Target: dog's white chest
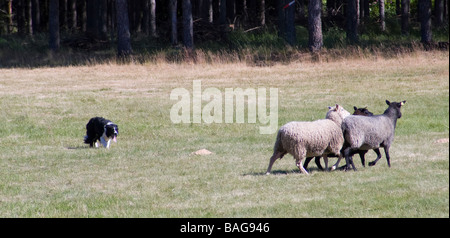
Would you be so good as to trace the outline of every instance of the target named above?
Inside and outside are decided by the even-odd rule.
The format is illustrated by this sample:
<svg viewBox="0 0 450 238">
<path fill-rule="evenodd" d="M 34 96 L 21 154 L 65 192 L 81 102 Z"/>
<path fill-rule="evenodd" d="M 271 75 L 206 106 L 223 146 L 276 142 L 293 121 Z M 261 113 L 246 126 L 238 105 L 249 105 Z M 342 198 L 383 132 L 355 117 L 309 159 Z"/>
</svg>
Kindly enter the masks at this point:
<svg viewBox="0 0 450 238">
<path fill-rule="evenodd" d="M 106 133 L 105 133 L 100 137 L 100 141 L 105 148 L 109 148 L 110 146 L 110 145 L 112 138 L 106 136 Z"/>
</svg>

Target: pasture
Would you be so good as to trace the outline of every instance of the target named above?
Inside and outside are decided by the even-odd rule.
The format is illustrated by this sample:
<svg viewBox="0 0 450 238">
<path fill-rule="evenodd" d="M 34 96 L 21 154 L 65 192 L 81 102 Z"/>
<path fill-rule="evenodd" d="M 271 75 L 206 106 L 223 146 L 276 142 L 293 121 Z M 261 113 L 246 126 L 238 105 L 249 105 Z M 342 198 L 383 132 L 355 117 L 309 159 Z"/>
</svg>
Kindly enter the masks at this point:
<svg viewBox="0 0 450 238">
<path fill-rule="evenodd" d="M 299 62 L 262 67 L 254 67 L 244 63 L 178 64 L 161 63 L 120 65 L 113 63 L 106 63 L 74 67 L 0 69 L 0 217 L 449 217 L 449 52 L 424 52 L 420 51 L 391 58 L 368 57 L 317 63 Z M 353 106 L 366 107 L 375 114 L 381 114 L 387 107 L 385 100 L 396 101 L 407 100 L 402 109 L 403 116 L 398 120 L 395 139 L 390 150 L 392 167 L 388 168 L 383 150 L 381 159 L 375 167 L 362 167 L 358 156 L 353 156 L 358 172 L 319 172 L 314 162 L 309 163 L 310 176 L 299 173 L 291 154 L 275 162 L 270 176 L 265 175 L 277 134 L 259 134 L 260 123 L 171 123 L 169 110 L 177 102 L 169 100 L 173 88 L 185 88 L 192 92 L 193 80 L 201 80 L 202 88 L 214 87 L 224 92 L 225 88 L 278 88 L 278 127 L 290 121 L 324 119 L 328 107 L 338 103 L 352 113 Z M 118 124 L 120 132 L 117 143 L 112 143 L 110 149 L 89 149 L 83 142 L 86 122 L 93 116 L 103 116 Z M 206 149 L 214 153 L 210 155 L 192 155 L 198 149 Z M 366 164 L 377 156 L 370 150 L 366 156 Z M 329 158 L 331 165 L 337 160 Z"/>
</svg>

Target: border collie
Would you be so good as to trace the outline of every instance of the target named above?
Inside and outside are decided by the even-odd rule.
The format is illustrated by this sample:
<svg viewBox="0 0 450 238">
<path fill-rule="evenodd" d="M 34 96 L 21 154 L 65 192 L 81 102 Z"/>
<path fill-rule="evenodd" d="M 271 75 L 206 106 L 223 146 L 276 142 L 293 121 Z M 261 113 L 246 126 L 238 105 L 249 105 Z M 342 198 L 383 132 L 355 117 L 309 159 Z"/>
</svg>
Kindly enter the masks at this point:
<svg viewBox="0 0 450 238">
<path fill-rule="evenodd" d="M 89 144 L 92 148 L 95 142 L 95 147 L 99 147 L 97 141 L 99 140 L 105 148 L 109 148 L 112 139 L 115 143 L 117 137 L 119 133 L 118 126 L 109 120 L 101 117 L 95 117 L 90 119 L 86 126 L 86 131 L 87 129 L 86 135 L 84 138 L 84 143 Z"/>
</svg>

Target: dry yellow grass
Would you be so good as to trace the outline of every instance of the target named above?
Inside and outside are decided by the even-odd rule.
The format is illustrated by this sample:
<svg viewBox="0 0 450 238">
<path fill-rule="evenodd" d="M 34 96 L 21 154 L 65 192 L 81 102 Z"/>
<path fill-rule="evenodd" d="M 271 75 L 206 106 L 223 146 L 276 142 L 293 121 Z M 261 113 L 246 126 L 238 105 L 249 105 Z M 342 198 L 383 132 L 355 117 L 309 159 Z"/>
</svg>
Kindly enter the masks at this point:
<svg viewBox="0 0 450 238">
<path fill-rule="evenodd" d="M 140 92 L 144 90 L 157 90 L 161 87 L 172 88 L 182 82 L 189 82 L 193 80 L 203 80 L 208 84 L 236 85 L 240 83 L 253 84 L 258 82 L 262 79 L 275 83 L 279 81 L 291 80 L 308 82 L 311 78 L 328 78 L 327 82 L 338 83 L 343 80 L 351 80 L 358 81 L 358 77 L 366 73 L 382 77 L 384 72 L 389 72 L 393 70 L 401 71 L 404 66 L 409 66 L 403 70 L 406 74 L 409 67 L 427 69 L 429 65 L 435 65 L 444 62 L 449 52 L 424 52 L 420 51 L 411 54 L 389 59 L 377 58 L 359 59 L 347 58 L 337 61 L 317 63 L 307 62 L 296 62 L 286 65 L 280 64 L 269 67 L 252 67 L 244 63 L 206 64 L 191 64 L 187 63 L 171 64 L 165 62 L 153 64 L 138 64 L 118 65 L 114 63 L 86 66 L 25 69 L 27 68 L 0 69 L 1 74 L 0 95 L 9 94 L 24 95 L 95 89 L 113 88 L 117 90 Z M 276 71 L 276 77 L 267 80 L 266 75 Z M 355 76 L 350 79 L 342 78 L 343 74 Z M 336 70 L 341 70 L 341 74 L 336 74 Z"/>
</svg>

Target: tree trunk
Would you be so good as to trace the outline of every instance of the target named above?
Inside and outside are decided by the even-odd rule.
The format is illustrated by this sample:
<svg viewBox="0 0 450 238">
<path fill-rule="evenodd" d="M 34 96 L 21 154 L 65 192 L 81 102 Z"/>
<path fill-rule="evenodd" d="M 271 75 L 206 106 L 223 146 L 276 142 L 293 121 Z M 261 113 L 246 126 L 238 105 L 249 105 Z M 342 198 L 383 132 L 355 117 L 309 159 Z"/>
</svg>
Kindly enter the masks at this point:
<svg viewBox="0 0 450 238">
<path fill-rule="evenodd" d="M 202 19 L 202 21 L 208 22 L 209 23 L 213 23 L 213 15 L 212 4 L 212 0 L 203 0 L 202 3 L 201 8 L 200 15 Z"/>
<path fill-rule="evenodd" d="M 296 41 L 295 21 L 295 2 L 294 4 L 285 8 L 285 18 L 286 40 L 291 46 L 295 45 Z M 292 1 L 290 0 L 286 0 L 284 4 L 288 4 Z"/>
<path fill-rule="evenodd" d="M 60 30 L 63 30 L 65 33 L 67 30 L 67 0 L 60 0 Z"/>
<path fill-rule="evenodd" d="M 430 44 L 432 40 L 431 19 L 431 0 L 419 0 L 419 13 L 421 25 L 421 42 L 426 45 Z"/>
<path fill-rule="evenodd" d="M 266 24 L 265 11 L 265 0 L 261 0 L 259 15 L 260 15 L 260 25 L 263 26 Z"/>
<path fill-rule="evenodd" d="M 173 45 L 177 45 L 178 43 L 177 24 L 177 0 L 170 0 L 170 10 L 171 28 L 171 38 L 170 38 L 172 46 Z"/>
<path fill-rule="evenodd" d="M 116 34 L 116 18 L 115 1 L 111 0 L 106 4 L 108 5 L 107 22 L 110 39 L 114 39 Z"/>
<path fill-rule="evenodd" d="M 227 14 L 226 16 L 227 11 L 225 10 L 227 10 L 226 6 L 227 1 L 225 0 L 220 0 L 220 4 L 219 21 L 219 26 L 220 24 L 222 28 L 226 23 L 227 19 Z"/>
<path fill-rule="evenodd" d="M 77 14 L 78 17 L 77 21 L 79 25 L 80 29 L 82 32 L 86 32 L 87 30 L 87 12 L 86 1 L 79 1 L 77 5 L 79 5 L 79 14 Z"/>
<path fill-rule="evenodd" d="M 26 26 L 26 31 L 27 35 L 33 35 L 33 29 L 32 12 L 32 1 L 30 0 L 26 0 L 25 3 L 25 8 Z"/>
<path fill-rule="evenodd" d="M 131 31 L 134 32 L 141 32 L 142 30 L 142 24 L 143 12 L 141 6 L 141 1 L 134 0 L 130 0 L 132 1 L 129 1 L 130 5 L 130 13 L 129 11 L 130 16 L 129 20 L 132 20 L 130 21 Z"/>
<path fill-rule="evenodd" d="M 192 8 L 191 1 L 189 0 L 182 0 L 182 8 L 183 28 L 183 36 L 182 34 L 183 42 L 184 46 L 189 50 L 191 50 L 194 48 L 193 35 L 193 25 L 192 12 Z"/>
<path fill-rule="evenodd" d="M 77 17 L 76 4 L 76 0 L 70 0 L 68 4 L 68 11 L 70 12 L 68 21 L 69 29 L 72 31 L 70 32 L 75 32 L 77 27 Z"/>
<path fill-rule="evenodd" d="M 7 19 L 8 17 L 7 32 L 8 34 L 12 33 L 13 23 L 13 13 L 12 0 L 9 0 L 7 6 L 7 14 L 8 12 Z"/>
<path fill-rule="evenodd" d="M 385 15 L 385 0 L 378 0 L 379 4 L 380 23 L 381 30 L 384 31 L 386 30 Z"/>
<path fill-rule="evenodd" d="M 281 1 L 277 1 L 277 6 L 276 4 L 278 19 L 278 33 L 279 37 L 285 39 L 287 43 L 293 46 L 296 42 L 295 21 L 295 3 L 291 5 L 288 4 L 292 2 L 291 0 L 279 0 Z"/>
<path fill-rule="evenodd" d="M 100 0 L 99 4 L 98 5 L 97 12 L 98 22 L 97 29 L 99 37 L 102 40 L 106 40 L 108 39 L 107 24 L 107 1 L 105 0 Z"/>
<path fill-rule="evenodd" d="M 157 37 L 156 22 L 156 1 L 154 0 L 150 0 L 150 32 L 152 37 Z"/>
<path fill-rule="evenodd" d="M 60 46 L 59 22 L 59 0 L 50 0 L 49 5 L 49 48 L 55 52 L 59 50 Z"/>
<path fill-rule="evenodd" d="M 277 4 L 276 6 L 278 18 L 278 36 L 284 39 L 285 37 L 286 30 L 285 23 L 285 17 L 286 19 L 284 8 L 283 9 L 284 5 L 285 5 L 283 0 L 278 0 L 276 4 Z"/>
<path fill-rule="evenodd" d="M 357 18 L 356 11 L 357 11 L 356 6 L 356 0 L 348 0 L 347 13 L 347 33 L 346 31 L 347 39 L 350 44 L 354 44 L 358 42 L 359 41 L 358 32 Z"/>
<path fill-rule="evenodd" d="M 448 0 L 444 0 L 444 10 L 443 14 L 444 22 L 445 20 L 448 24 Z"/>
<path fill-rule="evenodd" d="M 356 0 L 355 2 L 356 6 L 356 13 L 357 25 L 359 28 L 360 22 L 360 0 Z"/>
<path fill-rule="evenodd" d="M 131 55 L 132 52 L 130 36 L 129 21 L 128 15 L 127 0 L 116 0 L 116 11 L 118 36 L 118 57 L 121 58 L 125 58 Z"/>
<path fill-rule="evenodd" d="M 24 36 L 26 31 L 25 22 L 25 0 L 16 0 L 12 2 L 15 2 L 16 4 L 15 3 L 16 9 L 16 14 L 14 14 L 14 19 L 16 19 L 17 25 L 17 31 L 19 35 Z"/>
<path fill-rule="evenodd" d="M 246 24 L 247 26 L 248 19 L 247 0 L 244 0 L 240 1 L 235 1 L 235 7 L 236 13 L 239 17 L 238 21 L 236 22 L 235 23 L 237 28 L 243 28 Z"/>
<path fill-rule="evenodd" d="M 443 25 L 444 19 L 444 0 L 436 0 L 435 3 L 435 26 L 437 27 L 441 27 Z"/>
<path fill-rule="evenodd" d="M 99 0 L 88 0 L 86 6 L 87 19 L 86 20 L 86 34 L 90 37 L 96 39 L 98 38 L 98 21 L 99 21 L 97 13 L 97 9 L 99 8 L 98 3 Z"/>
<path fill-rule="evenodd" d="M 320 50 L 323 44 L 322 29 L 321 14 L 321 4 L 322 6 L 321 0 L 310 0 L 310 2 L 308 6 L 308 19 L 309 41 L 309 47 L 310 51 L 315 52 Z"/>
<path fill-rule="evenodd" d="M 397 16 L 401 15 L 401 1 L 403 0 L 396 0 L 396 14 Z"/>
<path fill-rule="evenodd" d="M 364 5 L 365 18 L 365 22 L 367 22 L 368 23 L 370 19 L 370 0 L 365 0 Z"/>
<path fill-rule="evenodd" d="M 150 13 L 151 15 L 150 8 L 150 0 L 143 0 L 143 18 L 142 29 L 145 34 L 148 35 L 150 34 Z"/>
<path fill-rule="evenodd" d="M 212 0 L 212 4 L 213 18 L 213 23 L 215 24 L 219 24 L 220 8 L 220 3 L 219 5 L 220 0 Z"/>
<path fill-rule="evenodd" d="M 409 18 L 410 0 L 401 0 L 401 33 L 404 35 L 409 35 Z"/>
<path fill-rule="evenodd" d="M 364 5 L 366 0 L 359 0 L 359 23 L 360 25 L 364 25 L 365 21 L 365 13 L 366 15 Z M 396 0 L 399 1 L 401 0 Z"/>
<path fill-rule="evenodd" d="M 228 23 L 233 23 L 234 20 L 236 15 L 236 7 L 235 0 L 227 0 L 226 3 L 226 16 L 229 20 L 230 22 Z"/>
</svg>

